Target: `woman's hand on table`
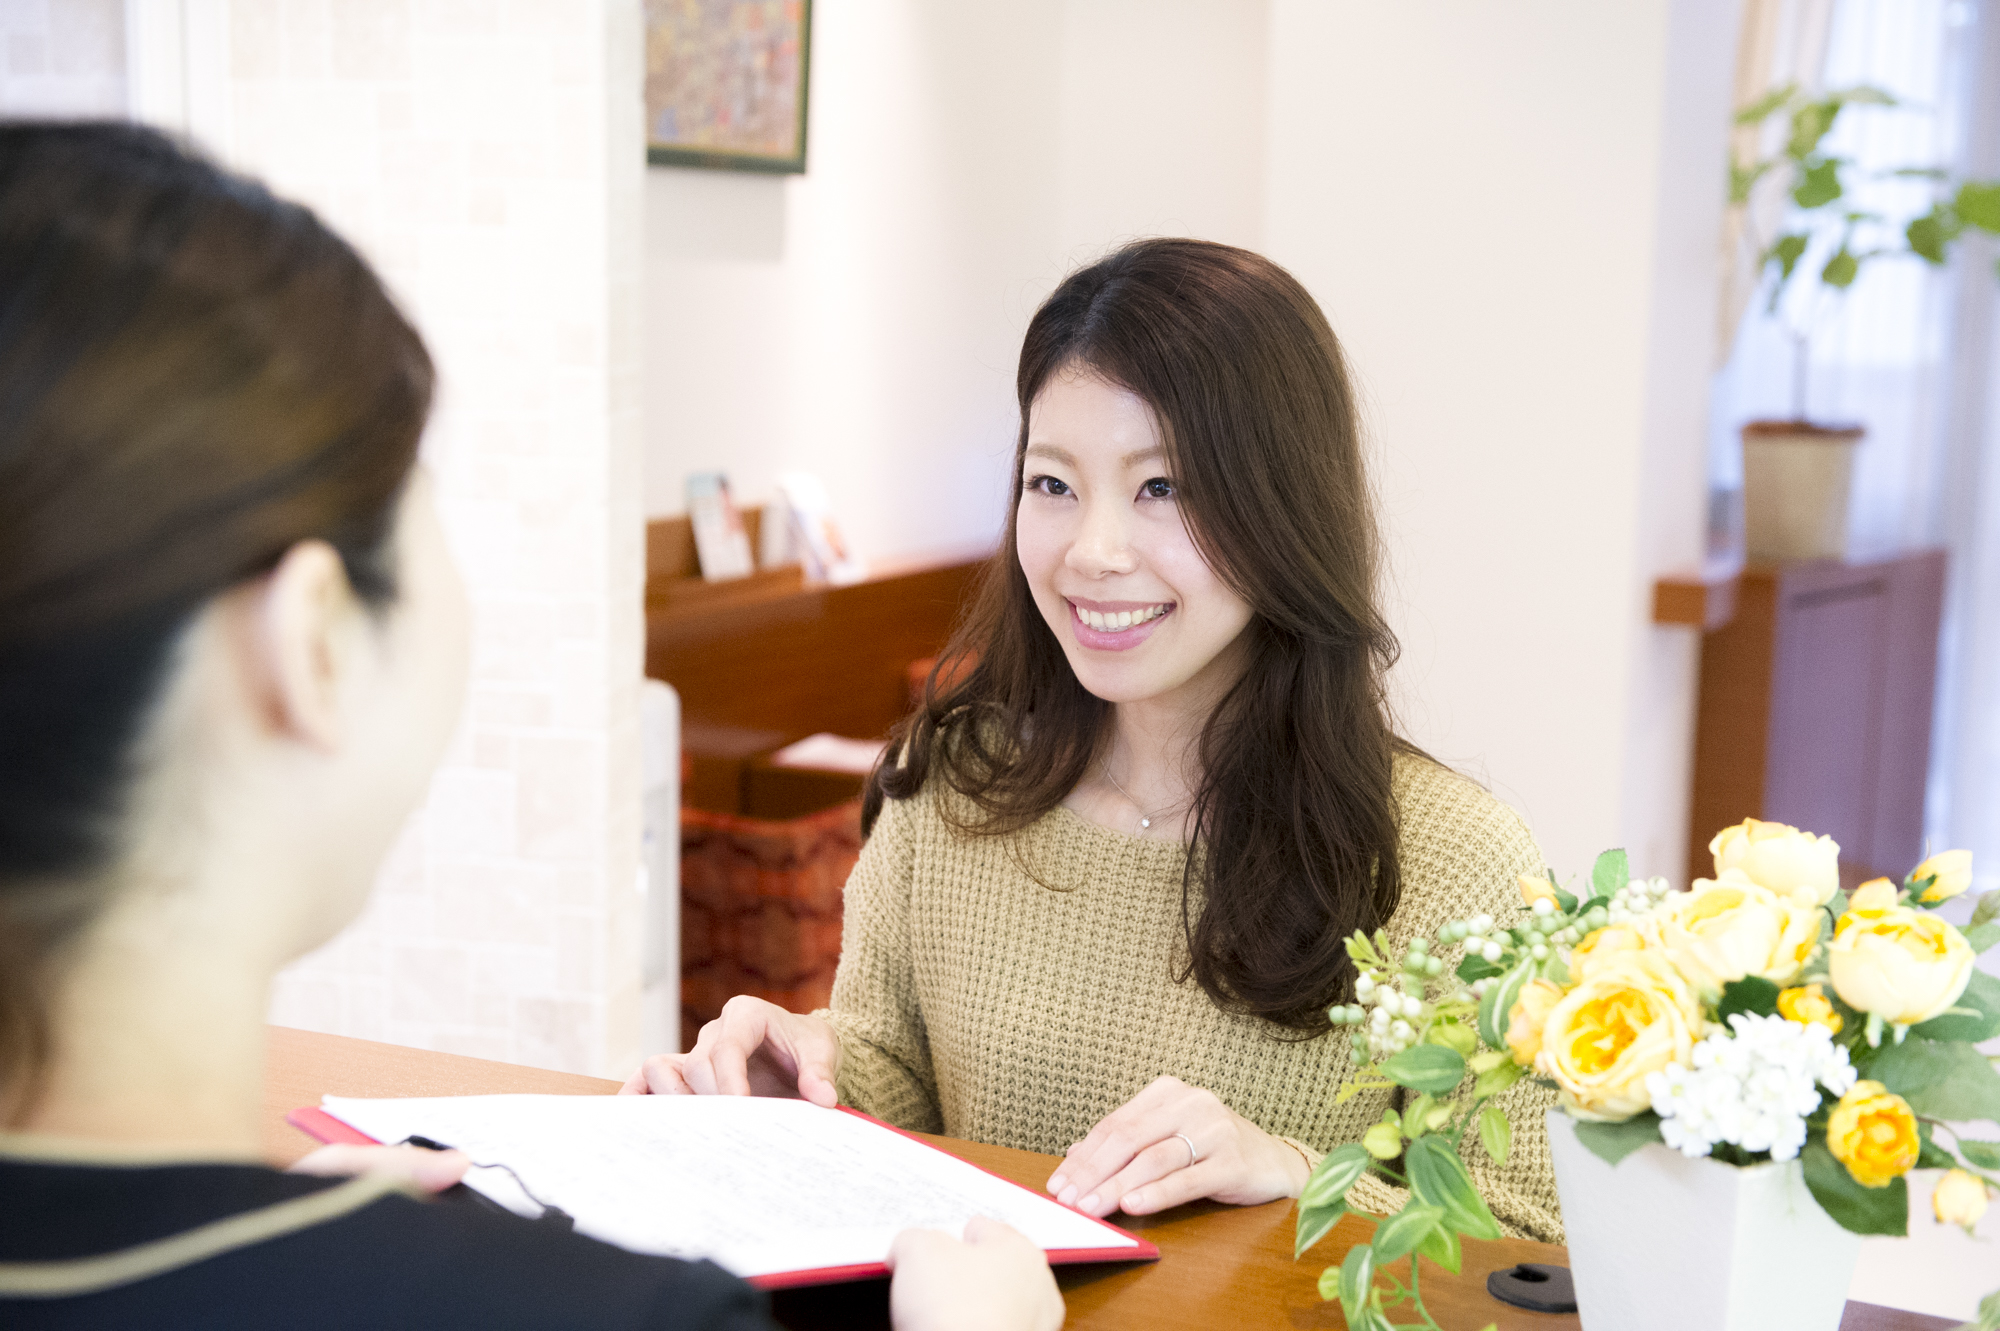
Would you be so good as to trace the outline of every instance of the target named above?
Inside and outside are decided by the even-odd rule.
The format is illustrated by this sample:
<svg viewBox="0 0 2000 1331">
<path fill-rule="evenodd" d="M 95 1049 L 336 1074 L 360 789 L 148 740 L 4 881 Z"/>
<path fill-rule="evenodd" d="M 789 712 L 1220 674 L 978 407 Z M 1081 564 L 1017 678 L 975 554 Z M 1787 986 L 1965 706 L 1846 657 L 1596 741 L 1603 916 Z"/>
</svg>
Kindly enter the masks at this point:
<svg viewBox="0 0 2000 1331">
<path fill-rule="evenodd" d="M 1045 1188 L 1062 1203 L 1099 1218 L 1115 1210 L 1142 1216 L 1202 1198 L 1245 1205 L 1298 1196 L 1311 1170 L 1303 1154 L 1234 1112 L 1212 1093 L 1167 1076 L 1158 1078 L 1126 1104 L 1101 1120 L 1083 1140 L 1072 1146 Z"/>
<path fill-rule="evenodd" d="M 620 1094 L 748 1095 L 805 1099 L 830 1108 L 838 1102 L 835 1084 L 840 1058 L 839 1040 L 831 1025 L 822 1019 L 790 1012 L 764 1000 L 740 995 L 726 1002 L 719 1017 L 703 1026 L 692 1051 L 649 1058 L 621 1089 Z"/>
<path fill-rule="evenodd" d="M 906 1229 L 895 1238 L 887 1261 L 891 1268 L 890 1309 L 894 1331 L 1055 1331 L 1062 1326 L 1066 1309 L 1042 1251 L 1014 1229 L 982 1216 L 969 1221 L 962 1241 L 937 1230 Z"/>
<path fill-rule="evenodd" d="M 292 1164 L 285 1172 L 326 1177 L 352 1176 L 366 1174 L 405 1179 L 424 1191 L 437 1192 L 460 1182 L 470 1164 L 469 1156 L 458 1150 L 436 1151 L 409 1146 L 335 1144 L 321 1147 Z"/>
</svg>

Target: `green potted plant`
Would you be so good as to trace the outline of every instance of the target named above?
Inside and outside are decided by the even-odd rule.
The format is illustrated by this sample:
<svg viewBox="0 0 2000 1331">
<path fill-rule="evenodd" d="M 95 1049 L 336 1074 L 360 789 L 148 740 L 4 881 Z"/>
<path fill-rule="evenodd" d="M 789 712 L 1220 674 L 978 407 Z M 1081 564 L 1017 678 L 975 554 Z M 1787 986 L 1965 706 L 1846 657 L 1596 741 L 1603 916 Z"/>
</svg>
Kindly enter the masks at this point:
<svg viewBox="0 0 2000 1331">
<path fill-rule="evenodd" d="M 1791 419 L 1750 421 L 1743 430 L 1745 531 L 1748 556 L 1758 559 L 1838 558 L 1844 555 L 1854 450 L 1865 433 L 1860 425 L 1816 422 L 1809 413 L 1808 382 L 1811 340 L 1867 265 L 1884 258 L 1915 259 L 1940 267 L 1968 227 L 2000 235 L 2000 181 L 1960 180 L 1931 167 L 1905 167 L 1867 172 L 1866 180 L 1901 178 L 1930 182 L 1930 207 L 1916 216 L 1893 216 L 1856 207 L 1852 189 L 1865 180 L 1856 162 L 1826 151 L 1825 141 L 1847 107 L 1897 105 L 1880 89 L 1860 86 L 1812 96 L 1789 84 L 1737 112 L 1736 124 L 1761 130 L 1777 121 L 1782 141 L 1776 152 L 1730 162 L 1729 203 L 1740 215 L 1769 282 L 1764 314 L 1783 321 L 1794 348 Z M 1776 236 L 1758 235 L 1751 196 L 1765 181 L 1781 182 L 1791 205 Z"/>
</svg>

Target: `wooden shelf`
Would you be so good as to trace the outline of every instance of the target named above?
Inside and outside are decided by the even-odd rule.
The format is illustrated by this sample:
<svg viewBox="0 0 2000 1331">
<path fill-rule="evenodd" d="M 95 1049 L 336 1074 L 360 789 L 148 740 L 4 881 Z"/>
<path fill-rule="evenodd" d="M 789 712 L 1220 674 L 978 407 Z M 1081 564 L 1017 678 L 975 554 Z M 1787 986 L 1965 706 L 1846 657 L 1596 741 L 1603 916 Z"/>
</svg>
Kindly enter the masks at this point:
<svg viewBox="0 0 2000 1331">
<path fill-rule="evenodd" d="M 845 585 L 806 582 L 796 565 L 715 584 L 697 577 L 690 526 L 683 516 L 649 524 L 646 673 L 672 684 L 681 695 L 685 748 L 695 764 L 687 802 L 724 812 L 745 812 L 745 800 L 775 808 L 809 802 L 803 782 L 782 769 L 749 771 L 754 755 L 821 731 L 859 738 L 883 736 L 908 708 L 907 670 L 912 661 L 938 654 L 969 599 L 991 552 L 975 549 L 871 565 L 867 578 Z"/>
<path fill-rule="evenodd" d="M 1741 560 L 1712 561 L 1698 571 L 1668 575 L 1657 579 L 1654 585 L 1653 623 L 1665 625 L 1687 625 L 1711 632 L 1726 626 L 1734 618 L 1743 568 Z"/>
</svg>

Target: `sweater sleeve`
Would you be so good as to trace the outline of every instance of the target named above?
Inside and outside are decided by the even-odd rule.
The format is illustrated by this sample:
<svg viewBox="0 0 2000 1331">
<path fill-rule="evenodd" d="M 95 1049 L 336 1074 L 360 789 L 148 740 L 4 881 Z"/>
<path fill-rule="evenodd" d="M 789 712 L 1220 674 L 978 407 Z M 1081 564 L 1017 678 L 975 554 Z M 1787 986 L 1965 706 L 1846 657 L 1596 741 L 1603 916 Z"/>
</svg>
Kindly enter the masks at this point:
<svg viewBox="0 0 2000 1331">
<path fill-rule="evenodd" d="M 906 800 L 887 800 L 844 890 L 842 947 L 829 1008 L 816 1014 L 831 1022 L 842 1046 L 837 1088 L 841 1101 L 903 1129 L 937 1133 L 943 1126 L 929 1044 L 914 981 L 911 948 L 910 905 L 917 828 L 928 793 Z"/>
</svg>

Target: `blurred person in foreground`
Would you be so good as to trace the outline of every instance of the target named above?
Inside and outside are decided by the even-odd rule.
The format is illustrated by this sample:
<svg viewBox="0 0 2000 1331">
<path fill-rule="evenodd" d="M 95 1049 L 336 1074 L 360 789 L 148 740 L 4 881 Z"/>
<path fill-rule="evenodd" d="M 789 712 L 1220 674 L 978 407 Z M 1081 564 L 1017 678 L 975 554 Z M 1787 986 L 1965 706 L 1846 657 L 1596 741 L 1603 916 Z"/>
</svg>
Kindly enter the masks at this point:
<svg viewBox="0 0 2000 1331">
<path fill-rule="evenodd" d="M 356 918 L 388 843 L 420 799 L 457 716 L 466 674 L 468 608 L 416 458 L 434 381 L 426 348 L 359 255 L 306 210 L 132 125 L 0 124 L 0 1201 L 0 1325 L 39 1327 L 769 1327 L 761 1295 L 714 1265 L 643 1256 L 437 1193 L 458 1180 L 465 1158 L 404 1148 L 327 1148 L 287 1174 L 259 1163 L 264 1015 L 274 972 Z M 1063 1310 L 1042 1254 L 1005 1227 L 974 1221 L 966 1241 L 915 1230 L 898 1238 L 890 1303 L 899 1328 L 1054 1328 Z"/>
</svg>

